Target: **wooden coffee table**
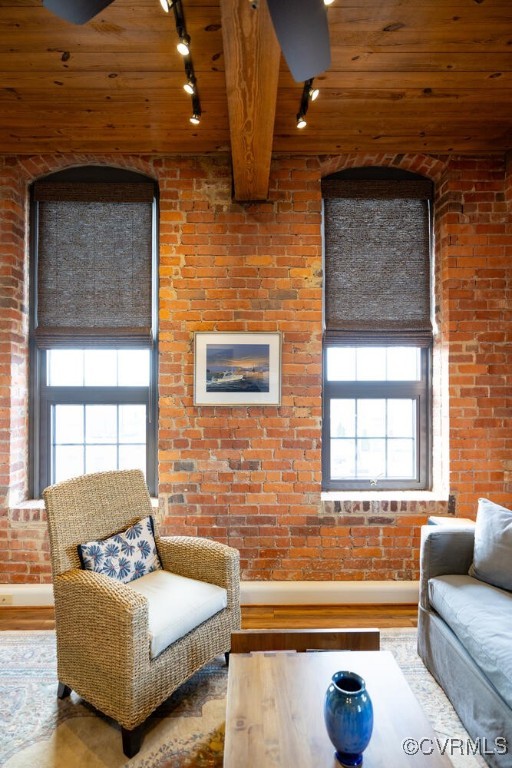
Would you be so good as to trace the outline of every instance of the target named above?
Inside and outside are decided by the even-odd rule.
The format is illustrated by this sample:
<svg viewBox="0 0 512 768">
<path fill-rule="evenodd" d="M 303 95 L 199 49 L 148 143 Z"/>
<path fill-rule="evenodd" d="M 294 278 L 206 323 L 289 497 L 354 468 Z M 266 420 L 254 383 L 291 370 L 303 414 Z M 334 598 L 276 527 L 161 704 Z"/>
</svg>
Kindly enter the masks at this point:
<svg viewBox="0 0 512 768">
<path fill-rule="evenodd" d="M 371 741 L 364 753 L 363 768 L 449 768 L 452 764 L 447 756 L 441 754 L 434 732 L 391 653 L 378 651 L 296 653 L 290 652 L 265 652 L 231 655 L 228 682 L 224 768 L 340 768 L 322 718 L 324 696 L 332 675 L 336 670 L 350 670 L 362 676 L 372 699 L 374 711 L 374 727 Z M 407 749 L 414 750 L 414 742 L 423 745 L 415 755 L 406 754 Z"/>
</svg>

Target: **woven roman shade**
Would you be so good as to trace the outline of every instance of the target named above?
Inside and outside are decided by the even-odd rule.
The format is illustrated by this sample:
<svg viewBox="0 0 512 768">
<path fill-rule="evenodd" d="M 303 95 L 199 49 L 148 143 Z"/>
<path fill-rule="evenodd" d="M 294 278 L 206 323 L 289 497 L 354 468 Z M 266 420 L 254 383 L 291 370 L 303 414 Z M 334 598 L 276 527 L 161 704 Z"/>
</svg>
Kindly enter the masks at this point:
<svg viewBox="0 0 512 768">
<path fill-rule="evenodd" d="M 33 200 L 38 201 L 59 201 L 106 202 L 145 202 L 152 203 L 154 195 L 154 185 L 150 183 L 125 182 L 121 183 L 103 182 L 86 182 L 88 183 L 58 181 L 46 182 L 42 181 L 33 183 Z"/>
<path fill-rule="evenodd" d="M 432 338 L 430 295 L 430 204 L 432 185 L 428 180 L 373 180 L 328 178 L 323 182 L 325 246 L 325 314 L 326 336 L 331 342 L 362 344 L 371 343 L 428 345 Z"/>
<path fill-rule="evenodd" d="M 33 192 L 38 212 L 37 229 L 38 233 L 35 337 L 38 345 L 47 348 L 61 345 L 100 346 L 121 346 L 148 345 L 151 339 L 152 309 L 153 199 L 153 184 L 49 183 L 35 183 Z"/>
</svg>

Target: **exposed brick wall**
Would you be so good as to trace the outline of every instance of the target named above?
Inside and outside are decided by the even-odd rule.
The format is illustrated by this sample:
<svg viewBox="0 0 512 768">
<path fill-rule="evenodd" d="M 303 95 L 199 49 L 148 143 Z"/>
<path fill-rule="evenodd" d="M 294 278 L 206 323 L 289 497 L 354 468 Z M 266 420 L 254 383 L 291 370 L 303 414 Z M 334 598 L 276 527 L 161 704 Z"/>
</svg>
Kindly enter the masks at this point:
<svg viewBox="0 0 512 768">
<path fill-rule="evenodd" d="M 510 210 L 510 176 L 502 159 L 474 158 L 452 159 L 442 190 L 444 205 L 441 230 L 443 263 L 443 293 L 447 311 L 447 337 L 449 341 L 450 401 L 450 484 L 457 496 L 459 512 L 464 515 L 474 515 L 476 499 L 482 495 L 509 506 L 512 499 L 512 393 L 510 379 L 512 368 L 512 233 Z"/>
<path fill-rule="evenodd" d="M 18 546 L 7 515 L 8 504 L 26 498 L 27 488 L 26 476 L 27 456 L 27 334 L 28 330 L 26 264 L 24 256 L 25 225 L 24 206 L 24 194 L 19 184 L 16 164 L 12 159 L 1 162 L 0 203 L 0 568 L 6 571 L 5 581 L 23 574 L 28 574 L 28 569 L 15 555 L 12 561 L 9 552 Z M 44 557 L 41 553 L 36 558 Z"/>
<path fill-rule="evenodd" d="M 512 504 L 512 438 L 507 427 L 511 399 L 506 380 L 510 365 L 511 180 L 504 158 L 456 158 L 383 154 L 372 156 L 275 159 L 268 202 L 242 205 L 231 200 L 231 177 L 228 157 L 136 157 L 46 156 L 31 158 L 0 158 L 0 330 L 0 410 L 0 581 L 48 581 L 49 571 L 44 515 L 36 509 L 15 509 L 15 504 L 26 492 L 26 336 L 27 252 L 25 240 L 27 183 L 39 176 L 74 164 L 109 163 L 151 174 L 160 183 L 160 369 L 159 462 L 160 526 L 163 532 L 210 536 L 240 548 L 245 579 L 405 579 L 417 577 L 419 528 L 429 514 L 446 512 L 446 503 L 410 501 L 322 502 L 320 496 L 321 345 L 322 326 L 321 221 L 320 177 L 341 168 L 369 164 L 391 165 L 427 175 L 436 182 L 436 318 L 442 332 L 436 344 L 436 440 L 441 444 L 441 423 L 450 424 L 450 492 L 456 496 L 458 514 L 473 516 L 479 495 Z M 278 407 L 193 407 L 193 332 L 198 331 L 281 331 L 283 335 L 282 405 Z"/>
</svg>

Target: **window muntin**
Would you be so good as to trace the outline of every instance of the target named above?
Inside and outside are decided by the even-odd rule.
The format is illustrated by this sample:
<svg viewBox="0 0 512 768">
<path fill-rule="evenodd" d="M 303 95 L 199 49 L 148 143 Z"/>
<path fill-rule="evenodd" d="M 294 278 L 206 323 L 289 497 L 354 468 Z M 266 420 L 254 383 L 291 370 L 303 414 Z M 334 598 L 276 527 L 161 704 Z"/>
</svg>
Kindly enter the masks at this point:
<svg viewBox="0 0 512 768">
<path fill-rule="evenodd" d="M 338 345 L 325 347 L 323 474 L 323 485 L 325 490 L 423 489 L 429 486 L 429 382 L 430 352 L 428 348 L 413 347 L 343 346 Z"/>
</svg>

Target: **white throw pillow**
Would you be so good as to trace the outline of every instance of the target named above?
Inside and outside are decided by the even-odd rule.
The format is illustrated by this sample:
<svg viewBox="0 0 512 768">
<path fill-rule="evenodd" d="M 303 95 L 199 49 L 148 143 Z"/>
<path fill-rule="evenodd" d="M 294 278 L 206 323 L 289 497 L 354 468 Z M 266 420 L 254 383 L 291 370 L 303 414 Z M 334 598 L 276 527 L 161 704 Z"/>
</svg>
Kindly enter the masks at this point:
<svg viewBox="0 0 512 768">
<path fill-rule="evenodd" d="M 130 582 L 161 568 L 161 564 L 156 548 L 152 518 L 147 516 L 124 530 L 105 539 L 86 542 L 77 547 L 80 560 L 83 568 L 101 573 L 125 583 Z"/>
</svg>

